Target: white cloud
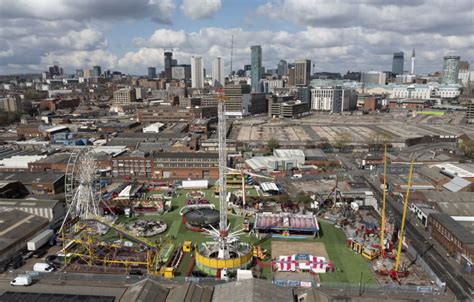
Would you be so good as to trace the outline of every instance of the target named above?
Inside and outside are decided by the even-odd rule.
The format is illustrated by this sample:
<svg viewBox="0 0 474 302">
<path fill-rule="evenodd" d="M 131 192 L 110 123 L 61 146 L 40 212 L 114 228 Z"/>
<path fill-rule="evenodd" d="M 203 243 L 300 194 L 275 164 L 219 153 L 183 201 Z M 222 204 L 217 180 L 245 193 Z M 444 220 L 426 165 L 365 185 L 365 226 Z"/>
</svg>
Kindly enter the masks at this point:
<svg viewBox="0 0 474 302">
<path fill-rule="evenodd" d="M 193 19 L 204 19 L 212 17 L 222 6 L 221 0 L 183 0 L 183 1 L 180 7 L 184 15 Z"/>
<path fill-rule="evenodd" d="M 211 27 L 189 32 L 159 29 L 146 39 L 141 39 L 137 44 L 138 50 L 129 52 L 119 60 L 121 68 L 133 68 L 134 73 L 144 73 L 147 66 L 155 66 L 163 69 L 163 51 L 173 46 L 173 55 L 183 64 L 189 64 L 191 55 L 203 55 L 204 65 L 208 68 L 215 57 L 220 56 L 225 58 L 227 72 L 230 64 L 230 37 L 234 35 L 234 69 L 239 69 L 250 62 L 250 46 L 255 44 L 262 45 L 263 51 L 263 63 L 266 68 L 275 68 L 280 57 L 286 59 L 290 62 L 302 58 L 307 58 L 312 60 L 318 70 L 340 71 L 353 70 L 390 70 L 392 53 L 400 50 L 405 51 L 407 58 L 413 47 L 417 49 L 417 64 L 423 65 L 427 71 L 440 70 L 442 62 L 442 56 L 447 53 L 469 54 L 469 46 L 474 36 L 444 36 L 440 34 L 421 33 L 406 35 L 391 31 L 381 31 L 360 27 L 342 28 L 325 28 L 308 26 L 304 30 L 296 32 L 263 30 L 259 31 L 247 31 L 239 28 L 227 29 Z M 424 56 L 422 52 L 438 49 L 438 56 L 436 60 L 429 59 L 430 55 Z"/>
<path fill-rule="evenodd" d="M 450 0 L 382 1 L 378 0 L 358 1 L 347 1 L 341 0 L 319 1 L 283 0 L 267 1 L 256 9 L 257 15 L 269 17 L 277 21 L 290 22 L 305 26 L 333 28 L 347 28 L 355 26 L 384 31 L 393 31 L 408 34 L 419 32 L 431 32 L 451 34 L 461 34 L 465 31 L 470 32 L 474 31 L 473 22 L 473 0 L 459 0 L 454 2 Z"/>
<path fill-rule="evenodd" d="M 147 18 L 159 23 L 171 23 L 172 16 L 176 8 L 176 3 L 172 0 L 79 0 L 10 0 L 0 0 L 0 17 L 9 19 L 20 18 L 29 18 L 45 20 L 96 20 L 104 20 L 102 19 L 115 20 L 121 18 L 138 19 Z"/>
<path fill-rule="evenodd" d="M 57 51 L 48 53 L 41 57 L 41 64 L 44 66 L 48 66 L 60 62 L 61 67 L 70 69 L 75 68 L 89 68 L 94 65 L 98 65 L 103 66 L 109 68 L 114 68 L 117 64 L 118 58 L 108 51 L 101 49 L 97 49 L 99 50 L 85 51 L 79 50 L 75 51 L 59 52 Z"/>
</svg>

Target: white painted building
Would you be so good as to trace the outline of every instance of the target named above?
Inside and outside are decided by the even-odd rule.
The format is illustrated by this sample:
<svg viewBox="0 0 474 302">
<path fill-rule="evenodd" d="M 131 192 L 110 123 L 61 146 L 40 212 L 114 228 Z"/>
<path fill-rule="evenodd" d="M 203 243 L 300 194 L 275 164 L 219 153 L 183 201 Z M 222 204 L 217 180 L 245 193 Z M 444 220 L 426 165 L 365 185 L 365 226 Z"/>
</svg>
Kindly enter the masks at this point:
<svg viewBox="0 0 474 302">
<path fill-rule="evenodd" d="M 158 122 L 151 124 L 147 126 L 143 127 L 142 131 L 144 132 L 142 133 L 159 133 L 162 129 L 164 126 L 164 124 L 159 122 Z"/>
<path fill-rule="evenodd" d="M 204 74 L 202 57 L 197 57 L 193 56 L 192 58 L 191 56 L 191 76 L 192 88 L 203 88 L 204 86 Z"/>
<path fill-rule="evenodd" d="M 319 111 L 329 111 L 335 113 L 341 112 L 349 110 L 351 91 L 352 90 L 339 87 L 316 87 L 311 90 L 311 109 Z"/>
<path fill-rule="evenodd" d="M 212 75 L 213 83 L 212 83 L 214 87 L 223 87 L 225 84 L 224 64 L 224 60 L 220 57 L 218 57 L 214 59 L 212 66 Z"/>
<path fill-rule="evenodd" d="M 263 92 L 268 93 L 274 93 L 274 89 L 277 88 L 283 88 L 283 80 L 274 79 L 274 80 L 263 79 L 262 81 L 263 87 Z"/>
</svg>

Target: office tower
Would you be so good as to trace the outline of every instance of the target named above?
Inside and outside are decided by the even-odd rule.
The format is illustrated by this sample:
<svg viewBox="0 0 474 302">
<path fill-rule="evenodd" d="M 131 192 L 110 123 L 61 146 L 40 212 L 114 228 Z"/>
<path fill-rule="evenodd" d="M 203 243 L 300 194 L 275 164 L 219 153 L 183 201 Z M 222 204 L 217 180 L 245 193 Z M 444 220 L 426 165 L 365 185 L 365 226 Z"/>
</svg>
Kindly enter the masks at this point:
<svg viewBox="0 0 474 302">
<path fill-rule="evenodd" d="M 101 76 L 102 72 L 101 74 L 101 67 L 99 66 L 93 66 L 92 71 L 93 69 L 93 76 L 97 77 Z"/>
<path fill-rule="evenodd" d="M 401 75 L 403 74 L 404 62 L 404 53 L 402 52 L 398 52 L 393 54 L 392 71 L 393 74 L 397 75 Z"/>
<path fill-rule="evenodd" d="M 63 69 L 56 65 L 49 67 L 49 73 L 51 77 L 56 76 L 62 75 L 63 73 Z"/>
<path fill-rule="evenodd" d="M 172 56 L 173 56 L 172 52 L 164 52 L 164 75 L 165 79 L 169 80 L 171 79 L 172 71 L 171 69 L 173 65 L 173 60 Z"/>
<path fill-rule="evenodd" d="M 262 76 L 262 50 L 260 45 L 255 45 L 257 46 L 251 46 L 251 83 L 252 91 L 256 92 L 260 92 L 261 91 L 260 86 L 260 80 Z"/>
<path fill-rule="evenodd" d="M 218 57 L 213 60 L 212 70 L 213 86 L 216 87 L 223 87 L 225 84 L 224 66 L 224 62 L 222 58 Z"/>
<path fill-rule="evenodd" d="M 177 80 L 190 80 L 191 78 L 191 65 L 187 64 L 179 64 L 181 65 L 173 66 L 172 69 L 172 79 Z"/>
<path fill-rule="evenodd" d="M 156 68 L 154 67 L 148 67 L 148 78 L 150 79 L 152 79 L 156 78 Z"/>
<path fill-rule="evenodd" d="M 299 60 L 295 62 L 295 81 L 294 85 L 297 86 L 308 86 L 310 80 L 311 66 L 311 61 L 309 60 Z"/>
<path fill-rule="evenodd" d="M 203 88 L 204 86 L 204 73 L 203 66 L 202 57 L 197 57 L 193 56 L 192 58 L 191 56 L 191 74 L 192 88 Z"/>
<path fill-rule="evenodd" d="M 415 62 L 415 49 L 413 49 L 411 57 L 411 69 L 410 74 L 412 75 L 414 74 Z"/>
<path fill-rule="evenodd" d="M 470 69 L 470 65 L 468 61 L 460 61 L 459 68 L 459 75 L 458 77 L 460 81 L 461 79 L 462 84 L 466 87 L 468 86 L 470 79 L 470 73 L 471 75 Z"/>
<path fill-rule="evenodd" d="M 288 67 L 288 86 L 295 86 L 295 68 L 294 64 L 290 64 Z"/>
<path fill-rule="evenodd" d="M 442 84 L 458 84 L 459 70 L 460 56 L 445 56 L 444 58 L 443 67 Z"/>
<path fill-rule="evenodd" d="M 287 61 L 283 60 L 280 60 L 277 67 L 277 73 L 279 77 L 286 76 L 288 73 L 288 65 Z"/>
<path fill-rule="evenodd" d="M 470 124 L 474 124 L 474 99 L 471 99 L 467 104 L 466 119 L 466 123 Z"/>
<path fill-rule="evenodd" d="M 76 76 L 79 77 L 83 77 L 84 75 L 84 73 L 82 69 L 76 69 Z"/>
<path fill-rule="evenodd" d="M 356 100 L 355 94 L 352 93 L 351 89 L 340 86 L 329 86 L 327 87 L 316 87 L 311 90 L 311 109 L 319 111 L 328 111 L 334 113 L 338 113 L 350 110 L 351 98 Z"/>
</svg>

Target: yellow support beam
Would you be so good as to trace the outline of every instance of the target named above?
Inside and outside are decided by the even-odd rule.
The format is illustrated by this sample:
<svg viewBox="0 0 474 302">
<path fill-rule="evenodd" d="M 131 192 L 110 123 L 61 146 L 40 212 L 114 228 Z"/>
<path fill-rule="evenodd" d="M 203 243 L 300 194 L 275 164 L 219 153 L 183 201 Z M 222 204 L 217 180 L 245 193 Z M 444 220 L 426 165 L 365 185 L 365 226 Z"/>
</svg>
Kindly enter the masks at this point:
<svg viewBox="0 0 474 302">
<path fill-rule="evenodd" d="M 385 222 L 386 202 L 387 180 L 387 146 L 385 143 L 384 148 L 384 171 L 383 178 L 384 176 L 383 187 L 383 195 L 381 219 L 381 225 L 380 246 L 380 253 L 383 258 L 385 255 L 384 247 L 385 247 L 384 241 L 385 239 Z"/>
<path fill-rule="evenodd" d="M 395 268 L 395 272 L 399 273 L 398 272 L 399 267 L 400 263 L 401 253 L 403 242 L 403 236 L 405 225 L 406 215 L 408 206 L 410 190 L 411 188 L 411 184 L 413 168 L 414 161 L 412 158 L 410 165 L 409 175 L 408 182 L 404 204 L 403 211 L 401 226 L 400 232 L 400 236 L 398 245 L 396 261 Z"/>
</svg>

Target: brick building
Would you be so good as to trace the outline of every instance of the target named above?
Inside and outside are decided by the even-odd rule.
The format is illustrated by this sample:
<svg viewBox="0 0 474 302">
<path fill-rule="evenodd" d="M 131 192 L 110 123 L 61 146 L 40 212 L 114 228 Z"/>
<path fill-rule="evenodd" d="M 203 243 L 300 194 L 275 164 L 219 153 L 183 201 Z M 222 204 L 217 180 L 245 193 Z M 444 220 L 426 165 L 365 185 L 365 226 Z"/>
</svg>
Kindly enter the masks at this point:
<svg viewBox="0 0 474 302">
<path fill-rule="evenodd" d="M 389 101 L 389 108 L 392 109 L 413 109 L 411 110 L 430 108 L 432 105 L 431 101 L 426 99 L 393 99 Z"/>
<path fill-rule="evenodd" d="M 217 116 L 217 107 L 203 107 L 187 108 L 172 106 L 157 106 L 137 111 L 137 116 L 138 120 L 142 123 L 151 123 L 160 122 L 165 123 L 182 122 L 191 123 L 191 121 L 195 119 L 211 118 Z"/>
<path fill-rule="evenodd" d="M 28 170 L 32 172 L 66 172 L 67 166 L 68 161 L 70 157 L 70 153 L 57 153 L 59 154 L 54 154 L 42 159 L 32 162 L 28 163 Z"/>
<path fill-rule="evenodd" d="M 180 180 L 187 179 L 218 179 L 218 153 L 174 153 L 164 152 L 162 153 L 156 153 L 154 161 L 154 174 L 155 178 L 160 178 Z"/>
<path fill-rule="evenodd" d="M 40 109 L 43 110 L 54 111 L 62 109 L 73 109 L 79 106 L 80 102 L 80 98 L 69 98 L 65 99 L 53 98 L 49 98 L 51 99 L 46 99 L 42 101 L 40 105 Z"/>
<path fill-rule="evenodd" d="M 116 177 L 126 177 L 144 179 L 149 179 L 154 177 L 153 168 L 153 156 L 151 153 L 145 152 L 138 150 L 131 152 L 127 152 L 118 156 L 114 157 L 112 160 L 112 175 Z"/>
<path fill-rule="evenodd" d="M 28 139 L 33 138 L 43 137 L 43 133 L 39 128 L 39 124 L 33 124 L 35 123 L 31 124 L 21 124 L 17 126 L 17 137 L 20 138 L 24 138 Z"/>
<path fill-rule="evenodd" d="M 474 275 L 474 270 L 471 269 L 474 262 L 474 235 L 462 225 L 453 219 L 450 215 L 443 213 L 433 213 L 428 216 L 428 227 L 431 231 L 432 237 L 436 240 L 459 262 L 465 267 L 468 272 Z"/>
</svg>

